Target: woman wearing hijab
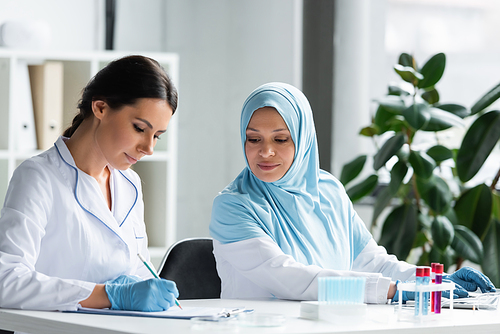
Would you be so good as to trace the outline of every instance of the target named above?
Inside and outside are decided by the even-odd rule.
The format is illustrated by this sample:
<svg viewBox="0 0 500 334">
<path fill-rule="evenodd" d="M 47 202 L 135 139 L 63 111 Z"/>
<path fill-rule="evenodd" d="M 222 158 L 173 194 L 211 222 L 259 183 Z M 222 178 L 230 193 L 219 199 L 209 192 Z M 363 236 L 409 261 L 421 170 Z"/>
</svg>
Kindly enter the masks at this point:
<svg viewBox="0 0 500 334">
<path fill-rule="evenodd" d="M 222 282 L 221 298 L 248 298 L 269 297 L 298 300 L 317 300 L 317 278 L 324 276 L 366 276 L 365 299 L 366 303 L 385 303 L 394 296 L 397 289 L 396 280 L 407 281 L 415 276 L 415 266 L 399 260 L 393 255 L 388 255 L 385 249 L 377 244 L 356 212 L 342 185 L 334 176 L 320 169 L 316 135 L 311 107 L 303 93 L 293 86 L 282 83 L 268 83 L 259 87 L 252 92 L 243 105 L 240 123 L 241 138 L 247 166 L 214 200 L 210 226 L 218 272 Z M 454 273 L 454 278 L 472 282 L 469 291 L 475 290 L 478 286 L 484 291 L 495 289 L 487 277 L 471 268 Z M 455 291 L 458 297 L 468 294 L 465 290 L 459 289 Z M 403 298 L 412 299 L 409 294 Z"/>
</svg>

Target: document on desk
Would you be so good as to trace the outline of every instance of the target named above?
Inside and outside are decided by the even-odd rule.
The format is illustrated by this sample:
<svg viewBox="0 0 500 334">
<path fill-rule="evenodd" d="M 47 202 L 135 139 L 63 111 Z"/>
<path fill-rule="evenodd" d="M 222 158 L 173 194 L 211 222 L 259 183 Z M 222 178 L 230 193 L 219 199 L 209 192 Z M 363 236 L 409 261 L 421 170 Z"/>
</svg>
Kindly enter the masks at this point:
<svg viewBox="0 0 500 334">
<path fill-rule="evenodd" d="M 108 315 L 125 316 L 148 317 L 180 319 L 190 319 L 194 317 L 227 317 L 234 313 L 246 312 L 246 309 L 234 309 L 228 310 L 223 308 L 207 307 L 183 307 L 183 309 L 178 309 L 177 307 L 173 307 L 165 311 L 155 312 L 129 311 L 125 310 L 98 309 L 88 308 L 80 308 L 76 311 L 65 311 L 68 312 Z"/>
<path fill-rule="evenodd" d="M 479 293 L 474 292 L 470 293 L 468 298 L 453 298 L 453 308 L 470 309 L 477 309 L 475 310 L 484 309 L 497 309 L 500 299 L 500 292 L 495 292 Z M 450 300 L 445 298 L 442 302 L 442 308 L 450 308 Z"/>
</svg>

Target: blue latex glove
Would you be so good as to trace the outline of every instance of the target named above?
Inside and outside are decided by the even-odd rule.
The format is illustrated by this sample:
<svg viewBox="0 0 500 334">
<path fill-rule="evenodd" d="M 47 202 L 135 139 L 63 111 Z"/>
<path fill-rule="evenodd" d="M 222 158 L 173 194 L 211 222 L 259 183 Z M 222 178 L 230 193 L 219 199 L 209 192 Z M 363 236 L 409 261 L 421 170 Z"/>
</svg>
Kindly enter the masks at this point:
<svg viewBox="0 0 500 334">
<path fill-rule="evenodd" d="M 122 275 L 112 280 L 107 281 L 106 284 L 122 284 L 133 283 L 142 281 L 142 279 L 140 277 L 131 275 Z"/>
<path fill-rule="evenodd" d="M 468 292 L 462 286 L 458 284 L 455 284 L 455 288 L 453 291 L 453 298 L 465 298 L 469 296 Z M 442 291 L 442 296 L 449 299 L 450 297 L 449 289 L 444 291 Z M 451 283 L 449 282 L 457 283 L 448 279 L 443 278 L 442 281 L 444 283 Z M 445 276 L 444 274 L 443 277 Z"/>
<path fill-rule="evenodd" d="M 488 277 L 476 270 L 472 268 L 468 267 L 464 267 L 450 275 L 443 275 L 443 281 L 450 281 L 455 283 L 460 286 L 463 290 L 459 297 L 468 297 L 468 293 L 467 291 L 471 292 L 475 291 L 479 288 L 483 293 L 488 292 L 494 292 L 496 291 L 495 287 Z M 456 291 L 455 289 L 454 294 L 455 296 Z M 445 295 L 444 291 L 442 295 Z"/>
<path fill-rule="evenodd" d="M 175 299 L 179 295 L 175 282 L 167 280 L 154 278 L 149 280 L 132 283 L 122 284 L 105 283 L 105 290 L 111 303 L 111 309 L 120 310 L 129 310 L 149 312 L 160 311 L 166 310 L 175 304 Z"/>
<path fill-rule="evenodd" d="M 404 304 L 409 300 L 414 300 L 415 293 L 412 291 L 407 291 L 403 290 L 402 293 L 402 303 Z M 396 282 L 396 288 L 397 290 L 392 300 L 392 302 L 399 302 L 399 290 L 398 286 L 400 282 L 402 281 L 398 280 Z M 408 281 L 408 283 L 415 283 L 415 281 Z"/>
</svg>

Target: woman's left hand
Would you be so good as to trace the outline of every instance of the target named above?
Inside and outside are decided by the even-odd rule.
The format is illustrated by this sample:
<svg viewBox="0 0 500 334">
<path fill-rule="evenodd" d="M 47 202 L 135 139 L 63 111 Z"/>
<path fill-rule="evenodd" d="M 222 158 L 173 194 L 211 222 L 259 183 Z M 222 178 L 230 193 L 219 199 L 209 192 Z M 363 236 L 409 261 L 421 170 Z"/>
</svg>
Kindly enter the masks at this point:
<svg viewBox="0 0 500 334">
<path fill-rule="evenodd" d="M 443 281 L 449 281 L 453 282 L 458 285 L 457 288 L 461 287 L 463 291 L 458 295 L 461 297 L 467 297 L 468 295 L 467 291 L 471 292 L 475 291 L 479 288 L 483 292 L 493 292 L 497 291 L 495 287 L 488 277 L 483 274 L 477 270 L 469 267 L 464 267 L 450 275 L 443 275 Z M 456 291 L 453 292 L 456 294 Z"/>
</svg>

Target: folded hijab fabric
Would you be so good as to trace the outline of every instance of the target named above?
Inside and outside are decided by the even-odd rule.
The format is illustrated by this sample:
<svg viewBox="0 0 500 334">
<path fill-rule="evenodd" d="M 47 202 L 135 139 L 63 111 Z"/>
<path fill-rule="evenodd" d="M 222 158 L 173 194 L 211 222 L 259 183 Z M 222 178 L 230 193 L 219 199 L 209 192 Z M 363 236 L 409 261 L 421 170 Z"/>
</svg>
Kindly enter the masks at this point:
<svg viewBox="0 0 500 334">
<path fill-rule="evenodd" d="M 214 199 L 210 229 L 211 234 L 215 239 L 224 244 L 260 237 L 267 236 L 277 243 L 284 253 L 292 256 L 297 261 L 307 265 L 314 264 L 326 269 L 350 270 L 354 260 L 371 239 L 371 235 L 353 208 L 352 204 L 340 182 L 329 173 L 320 169 L 316 135 L 311 108 L 307 99 L 301 91 L 290 85 L 282 83 L 268 83 L 257 88 L 249 96 L 243 105 L 240 127 L 243 149 L 245 151 L 246 129 L 255 110 L 265 107 L 271 107 L 277 110 L 287 125 L 295 145 L 295 154 L 293 164 L 282 178 L 274 182 L 264 182 L 257 178 L 251 171 L 247 161 L 246 168 Z"/>
</svg>

